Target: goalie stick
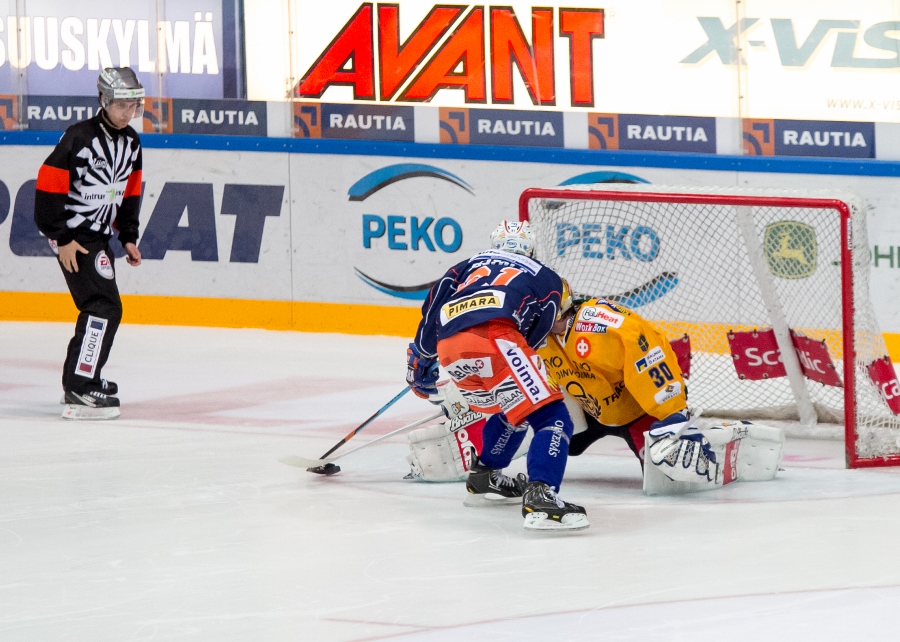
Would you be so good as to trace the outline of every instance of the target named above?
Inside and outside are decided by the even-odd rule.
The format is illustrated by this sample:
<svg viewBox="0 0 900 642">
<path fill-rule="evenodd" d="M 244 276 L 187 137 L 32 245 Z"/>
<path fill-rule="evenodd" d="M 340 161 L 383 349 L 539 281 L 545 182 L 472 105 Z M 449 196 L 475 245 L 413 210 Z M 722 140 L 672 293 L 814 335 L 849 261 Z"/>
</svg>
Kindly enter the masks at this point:
<svg viewBox="0 0 900 642">
<path fill-rule="evenodd" d="M 313 459 L 296 456 L 289 456 L 279 459 L 279 462 L 292 466 L 303 468 L 315 468 L 324 466 L 332 462 L 345 456 L 401 433 L 411 430 L 423 424 L 438 418 L 445 416 L 443 410 L 419 420 L 376 438 L 357 447 L 330 458 L 326 455 L 318 459 Z"/>
</svg>

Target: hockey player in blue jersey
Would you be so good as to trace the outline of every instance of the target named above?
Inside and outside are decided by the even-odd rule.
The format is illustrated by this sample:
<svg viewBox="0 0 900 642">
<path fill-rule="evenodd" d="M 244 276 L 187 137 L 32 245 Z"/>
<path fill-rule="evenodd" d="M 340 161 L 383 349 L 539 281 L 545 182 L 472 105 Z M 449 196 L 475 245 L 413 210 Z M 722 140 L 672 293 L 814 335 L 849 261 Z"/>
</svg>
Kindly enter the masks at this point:
<svg viewBox="0 0 900 642">
<path fill-rule="evenodd" d="M 545 341 L 554 323 L 572 303 L 567 284 L 559 275 L 533 258 L 534 238 L 527 222 L 503 221 L 491 236 L 491 248 L 452 267 L 432 288 L 422 308 L 423 318 L 407 353 L 407 382 L 418 396 L 438 400 L 438 362 L 451 377 L 471 409 L 491 415 L 484 428 L 482 453 L 473 464 L 466 484 L 468 494 L 466 505 L 521 502 L 525 528 L 535 530 L 577 530 L 589 527 L 584 508 L 561 500 L 557 495 L 563 476 L 574 426 L 558 389 L 548 384 L 541 358 L 534 351 Z M 527 454 L 528 477 L 511 478 L 502 473 L 521 444 L 529 427 L 535 432 Z"/>
</svg>

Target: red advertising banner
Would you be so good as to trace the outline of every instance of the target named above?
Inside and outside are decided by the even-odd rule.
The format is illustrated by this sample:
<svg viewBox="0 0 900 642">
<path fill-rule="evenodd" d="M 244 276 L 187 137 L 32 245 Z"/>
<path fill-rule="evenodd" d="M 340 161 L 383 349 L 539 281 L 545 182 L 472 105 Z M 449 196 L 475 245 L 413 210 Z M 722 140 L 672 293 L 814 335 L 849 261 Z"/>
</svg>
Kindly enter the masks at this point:
<svg viewBox="0 0 900 642">
<path fill-rule="evenodd" d="M 670 340 L 670 344 L 676 356 L 679 367 L 681 370 L 684 378 L 687 379 L 690 377 L 691 351 L 691 344 L 689 335 L 685 333 L 681 338 Z"/>
<path fill-rule="evenodd" d="M 760 380 L 786 376 L 786 371 L 781 359 L 779 350 L 774 332 L 771 328 L 760 330 L 755 330 L 747 332 L 729 332 L 727 336 L 733 360 L 738 377 L 743 380 Z"/>
<path fill-rule="evenodd" d="M 809 379 L 830 386 L 843 387 L 840 377 L 828 351 L 825 341 L 817 341 L 791 331 L 793 343 L 797 353 L 802 372 Z"/>
<path fill-rule="evenodd" d="M 900 384 L 897 379 L 895 370 L 889 357 L 885 355 L 882 359 L 878 359 L 868 365 L 867 370 L 869 377 L 878 389 L 883 399 L 891 411 L 895 415 L 900 415 Z"/>
</svg>

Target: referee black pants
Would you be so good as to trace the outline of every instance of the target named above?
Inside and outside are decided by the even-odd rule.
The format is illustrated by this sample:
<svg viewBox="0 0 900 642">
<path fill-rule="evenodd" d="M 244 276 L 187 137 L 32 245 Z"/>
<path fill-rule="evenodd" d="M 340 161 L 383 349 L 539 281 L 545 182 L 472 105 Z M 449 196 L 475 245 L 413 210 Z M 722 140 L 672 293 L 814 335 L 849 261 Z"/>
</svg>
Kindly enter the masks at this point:
<svg viewBox="0 0 900 642">
<path fill-rule="evenodd" d="M 79 312 L 74 335 L 69 343 L 62 378 L 63 389 L 80 393 L 101 388 L 101 371 L 106 362 L 122 317 L 122 306 L 115 276 L 114 257 L 105 240 L 92 243 L 81 243 L 89 253 L 77 255 L 78 272 L 69 272 L 60 266 L 75 304 Z"/>
</svg>

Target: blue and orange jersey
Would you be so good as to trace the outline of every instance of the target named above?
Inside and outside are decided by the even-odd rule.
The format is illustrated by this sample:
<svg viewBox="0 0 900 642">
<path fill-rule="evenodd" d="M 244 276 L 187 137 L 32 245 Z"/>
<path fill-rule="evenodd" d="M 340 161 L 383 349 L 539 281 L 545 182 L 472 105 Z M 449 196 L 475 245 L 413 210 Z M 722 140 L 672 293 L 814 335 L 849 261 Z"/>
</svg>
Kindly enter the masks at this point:
<svg viewBox="0 0 900 642">
<path fill-rule="evenodd" d="M 533 349 L 543 343 L 551 329 L 560 306 L 562 283 L 560 276 L 540 262 L 522 255 L 496 250 L 487 250 L 453 266 L 431 289 L 422 308 L 422 318 L 415 339 L 416 346 L 424 356 L 432 357 L 437 354 L 437 342 L 460 331 L 494 319 L 507 319 L 514 325 Z"/>
<path fill-rule="evenodd" d="M 142 155 L 139 134 L 130 126 L 117 130 L 107 126 L 99 114 L 69 127 L 38 172 L 35 202 L 35 221 L 41 233 L 63 246 L 74 240 L 105 239 L 111 237 L 113 228 L 118 230 L 121 243 L 137 243 L 139 225 L 138 218 L 142 185 Z"/>
</svg>

